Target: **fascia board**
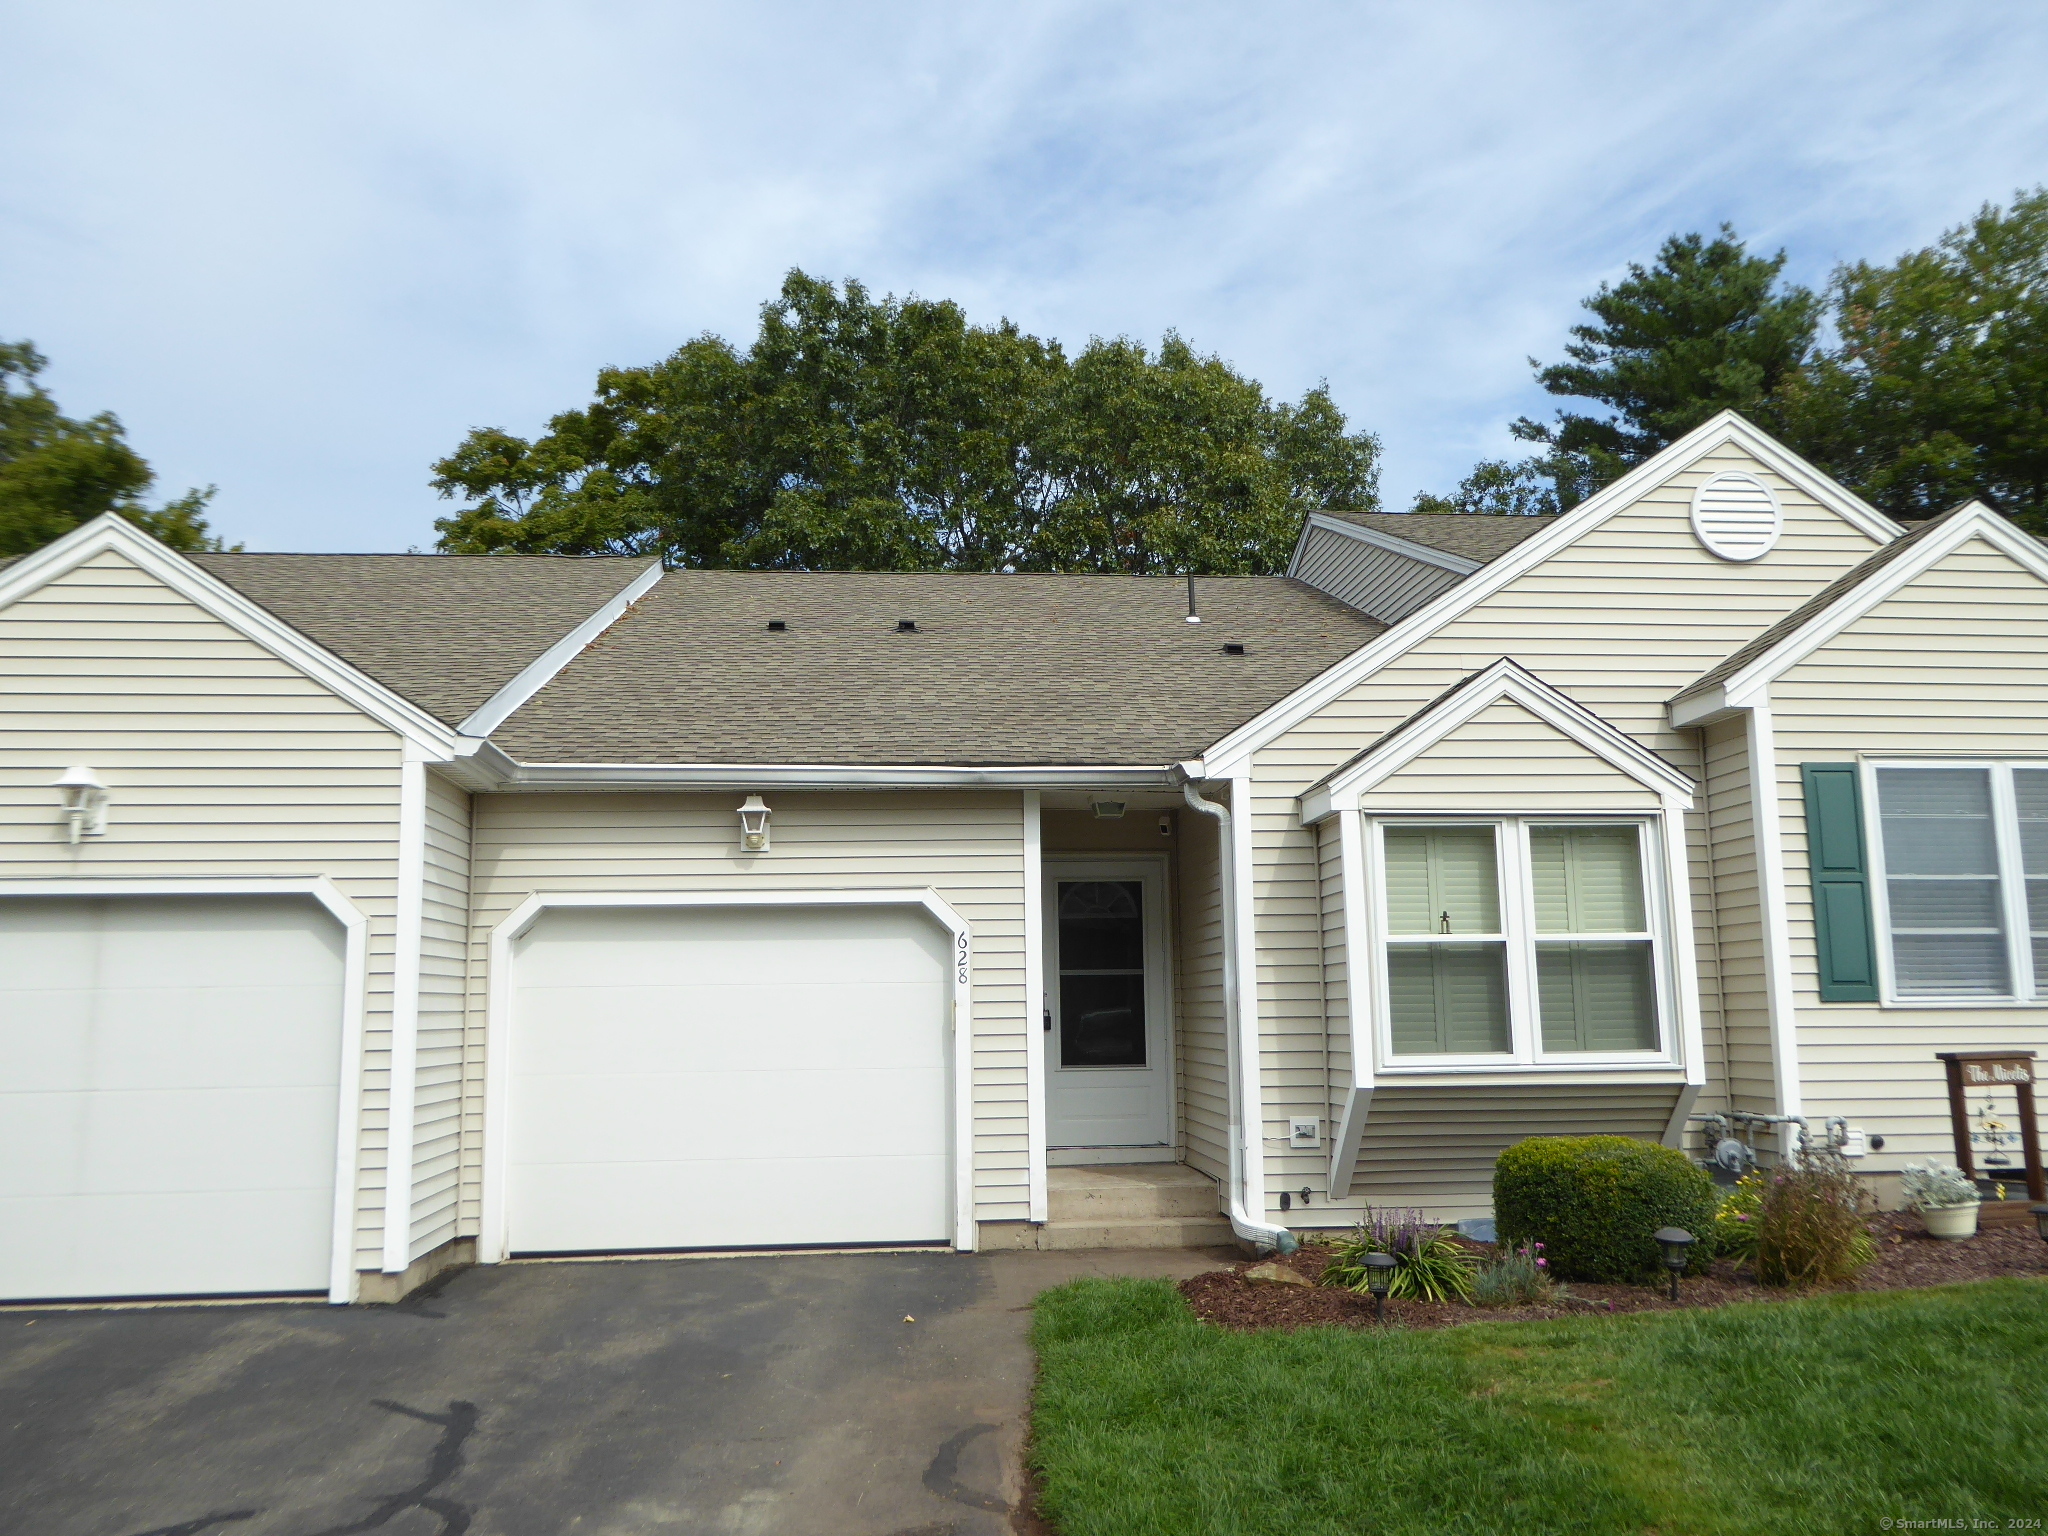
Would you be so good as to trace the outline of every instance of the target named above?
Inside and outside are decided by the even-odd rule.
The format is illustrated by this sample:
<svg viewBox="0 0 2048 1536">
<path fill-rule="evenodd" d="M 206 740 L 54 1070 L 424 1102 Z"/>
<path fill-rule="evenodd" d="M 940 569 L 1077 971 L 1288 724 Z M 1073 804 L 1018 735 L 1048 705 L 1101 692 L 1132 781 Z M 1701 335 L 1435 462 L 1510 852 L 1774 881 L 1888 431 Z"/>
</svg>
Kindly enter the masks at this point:
<svg viewBox="0 0 2048 1536">
<path fill-rule="evenodd" d="M 464 736 L 487 736 L 529 700 L 661 580 L 664 570 L 658 560 L 528 665 L 457 727 Z"/>
<path fill-rule="evenodd" d="M 712 765 L 642 764 L 514 764 L 502 787 L 517 789 L 658 787 L 718 789 L 765 788 L 896 788 L 947 787 L 1172 789 L 1178 784 L 1175 766 L 992 766 L 988 767 L 758 764 Z"/>
<path fill-rule="evenodd" d="M 1300 797 L 1298 804 L 1300 822 L 1305 827 L 1312 827 L 1336 814 L 1337 810 L 1333 788 L 1327 784 L 1318 787 Z"/>
<path fill-rule="evenodd" d="M 1494 704 L 1504 700 L 1516 703 L 1609 764 L 1663 798 L 1691 808 L 1693 783 L 1625 734 L 1508 661 L 1499 662 L 1443 706 L 1439 712 L 1372 755 L 1333 777 L 1320 793 L 1334 803 L 1362 796 Z M 1310 798 L 1303 797 L 1303 811 L 1306 818 Z"/>
<path fill-rule="evenodd" d="M 1325 514 L 1311 513 L 1308 518 L 1308 525 L 1390 551 L 1411 559 L 1448 570 L 1460 575 L 1470 575 L 1483 568 L 1485 563 L 1419 544 Z"/>
<path fill-rule="evenodd" d="M 1720 686 L 1725 708 L 1740 709 L 1761 701 L 1770 684 L 1973 538 L 1982 538 L 2048 583 L 2048 550 L 2016 529 L 1996 513 L 1979 502 L 1860 585 Z"/>
<path fill-rule="evenodd" d="M 1735 714 L 1738 707 L 1730 704 L 1726 688 L 1720 685 L 1697 694 L 1676 699 L 1669 706 L 1669 719 L 1673 727 L 1679 729 L 1693 728 L 1710 724 Z"/>
<path fill-rule="evenodd" d="M 102 552 L 113 550 L 227 625 L 317 681 L 378 722 L 419 745 L 445 756 L 455 749 L 455 730 L 310 640 L 217 578 L 137 529 L 116 514 L 108 512 L 9 568 L 0 579 L 0 609 L 66 574 Z"/>
<path fill-rule="evenodd" d="M 1362 682 L 1396 658 L 1644 495 L 1648 490 L 1686 470 L 1710 452 L 1734 442 L 1882 544 L 1892 542 L 1903 530 L 1736 415 L 1726 410 L 1585 501 L 1547 529 L 1482 568 L 1341 661 L 1217 741 L 1204 754 L 1214 771 L 1227 774 L 1243 766 L 1258 749 Z"/>
</svg>

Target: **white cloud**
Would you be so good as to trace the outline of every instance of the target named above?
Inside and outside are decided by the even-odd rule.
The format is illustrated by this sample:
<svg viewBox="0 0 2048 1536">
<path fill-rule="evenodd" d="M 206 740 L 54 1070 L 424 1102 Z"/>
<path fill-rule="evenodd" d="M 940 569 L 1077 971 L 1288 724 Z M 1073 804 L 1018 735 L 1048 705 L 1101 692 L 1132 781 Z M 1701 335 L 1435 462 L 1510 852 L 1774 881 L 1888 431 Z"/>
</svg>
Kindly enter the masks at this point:
<svg viewBox="0 0 2048 1536">
<path fill-rule="evenodd" d="M 2024 7 L 1821 6 L 1031 7 L 356 6 L 343 13 L 222 5 L 44 7 L 0 4 L 11 86 L 1 104 L 0 336 L 32 336 L 53 359 L 51 381 L 70 410 L 116 409 L 171 489 L 218 481 L 217 526 L 257 548 L 400 548 L 432 541 L 426 465 L 478 423 L 527 431 L 585 397 L 597 366 L 651 360 L 705 328 L 742 340 L 787 266 L 960 301 L 1077 346 L 1092 334 L 1181 332 L 1291 396 L 1326 376 L 1344 408 L 1387 440 L 1390 506 L 1508 447 L 1506 420 L 1547 407 L 1523 359 L 1556 356 L 1581 297 L 1673 231 L 1728 221 L 1814 282 L 1841 258 L 1887 258 L 2038 179 L 2048 128 L 2048 14 Z"/>
</svg>

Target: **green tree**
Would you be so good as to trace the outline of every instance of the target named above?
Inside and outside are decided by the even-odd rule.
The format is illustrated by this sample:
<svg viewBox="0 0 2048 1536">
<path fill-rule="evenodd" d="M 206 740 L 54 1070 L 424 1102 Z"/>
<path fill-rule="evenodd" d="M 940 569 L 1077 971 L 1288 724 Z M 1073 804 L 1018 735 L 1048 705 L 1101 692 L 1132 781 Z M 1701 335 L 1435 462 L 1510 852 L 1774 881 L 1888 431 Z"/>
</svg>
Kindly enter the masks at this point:
<svg viewBox="0 0 2048 1536">
<path fill-rule="evenodd" d="M 467 506 L 436 524 L 443 550 L 660 553 L 673 565 L 821 569 L 1014 569 L 1268 571 L 1282 568 L 1311 506 L 1369 509 L 1377 504 L 1377 440 L 1351 432 L 1325 390 L 1311 390 L 1297 406 L 1270 402 L 1258 384 L 1169 334 L 1156 356 L 1136 342 L 1095 340 L 1076 358 L 1008 322 L 976 327 L 952 302 L 872 297 L 857 281 L 834 285 L 792 270 L 747 352 L 714 335 L 700 336 L 657 365 L 601 371 L 592 404 L 556 416 L 533 442 L 497 429 L 478 429 L 434 468 L 433 487 Z"/>
<path fill-rule="evenodd" d="M 1418 493 L 1409 511 L 1416 513 L 1470 513 L 1496 515 L 1550 515 L 1559 511 L 1556 486 L 1546 483 L 1545 461 L 1537 457 L 1514 462 L 1503 460 L 1481 461 L 1448 498 L 1424 492 Z"/>
<path fill-rule="evenodd" d="M 1697 233 L 1667 238 L 1650 269 L 1632 263 L 1625 281 L 1602 286 L 1583 303 L 1594 319 L 1572 327 L 1566 362 L 1543 366 L 1531 359 L 1541 385 L 1551 394 L 1601 402 L 1612 414 L 1600 416 L 1561 410 L 1551 424 L 1521 417 L 1510 428 L 1519 439 L 1544 445 L 1539 465 L 1555 484 L 1558 507 L 1567 509 L 1724 409 L 1733 409 L 1771 429 L 1781 426 L 1777 395 L 1807 360 L 1819 316 L 1819 301 L 1804 287 L 1778 285 L 1786 254 L 1752 256 L 1729 225 L 1711 242 Z"/>
<path fill-rule="evenodd" d="M 1909 252 L 1887 267 L 1857 262 L 1837 269 L 1827 290 L 1836 338 L 1786 390 L 1787 433 L 1795 447 L 1889 514 L 1906 519 L 1930 517 L 1971 496 L 1981 497 L 2037 533 L 2048 532 L 2048 187 L 2016 195 L 2009 211 L 1989 205 L 1927 249 Z"/>
<path fill-rule="evenodd" d="M 63 416 L 52 396 L 36 381 L 47 361 L 29 342 L 0 343 L 0 557 L 30 552 L 108 510 L 117 512 L 177 550 L 218 549 L 202 514 L 215 489 L 193 490 L 161 507 L 151 509 L 141 500 L 156 478 L 145 461 L 128 443 L 119 420 L 107 411 L 83 421 Z"/>
</svg>

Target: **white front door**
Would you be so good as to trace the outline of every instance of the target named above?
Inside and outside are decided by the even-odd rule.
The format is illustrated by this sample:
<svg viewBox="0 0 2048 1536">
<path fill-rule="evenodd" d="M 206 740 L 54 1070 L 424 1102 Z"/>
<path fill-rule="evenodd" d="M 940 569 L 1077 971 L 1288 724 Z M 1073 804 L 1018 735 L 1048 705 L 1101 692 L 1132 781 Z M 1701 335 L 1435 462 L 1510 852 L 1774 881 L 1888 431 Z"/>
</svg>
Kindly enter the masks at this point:
<svg viewBox="0 0 2048 1536">
<path fill-rule="evenodd" d="M 1065 861 L 1048 858 L 1044 865 L 1046 1016 L 1042 1038 L 1048 1061 L 1048 1149 L 1171 1150 L 1173 1133 L 1170 1007 L 1166 971 L 1165 862 L 1155 858 Z"/>
</svg>

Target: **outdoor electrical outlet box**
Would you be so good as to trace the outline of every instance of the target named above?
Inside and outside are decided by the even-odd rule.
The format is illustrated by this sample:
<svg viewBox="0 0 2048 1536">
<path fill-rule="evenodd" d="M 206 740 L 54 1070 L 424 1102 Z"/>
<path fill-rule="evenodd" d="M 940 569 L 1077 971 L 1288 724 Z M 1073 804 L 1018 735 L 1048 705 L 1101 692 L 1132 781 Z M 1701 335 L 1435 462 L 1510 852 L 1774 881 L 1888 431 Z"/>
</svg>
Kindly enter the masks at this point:
<svg viewBox="0 0 2048 1536">
<path fill-rule="evenodd" d="M 1289 1144 L 1291 1149 L 1320 1149 L 1322 1139 L 1320 1119 L 1308 1119 L 1296 1118 L 1291 1120 Z"/>
</svg>

